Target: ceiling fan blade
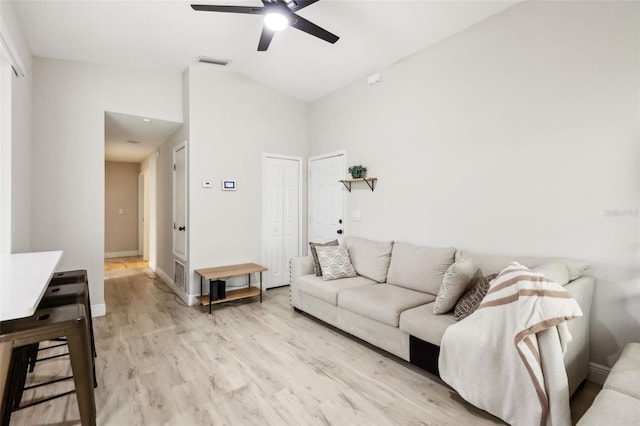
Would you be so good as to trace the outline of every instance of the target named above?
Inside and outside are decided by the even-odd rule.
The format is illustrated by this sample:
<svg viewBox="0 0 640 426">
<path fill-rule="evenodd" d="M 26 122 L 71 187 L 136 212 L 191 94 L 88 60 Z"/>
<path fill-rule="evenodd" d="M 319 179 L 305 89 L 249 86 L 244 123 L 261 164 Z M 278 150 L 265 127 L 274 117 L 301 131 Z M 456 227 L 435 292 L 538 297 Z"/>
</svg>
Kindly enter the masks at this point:
<svg viewBox="0 0 640 426">
<path fill-rule="evenodd" d="M 260 51 L 266 51 L 268 48 L 274 36 L 275 32 L 269 29 L 265 26 L 263 26 L 263 27 L 257 50 Z"/>
<path fill-rule="evenodd" d="M 295 6 L 294 6 L 289 9 L 293 12 L 295 12 L 308 6 L 320 0 L 294 0 Z"/>
<path fill-rule="evenodd" d="M 324 29 L 297 15 L 293 14 L 293 18 L 289 25 L 297 29 L 312 35 L 333 44 L 339 40 L 339 37 Z"/>
<path fill-rule="evenodd" d="M 234 6 L 227 6 L 205 5 L 200 5 L 192 4 L 191 6 L 193 10 L 199 11 L 222 12 L 232 13 L 255 14 L 264 14 L 264 7 Z"/>
</svg>

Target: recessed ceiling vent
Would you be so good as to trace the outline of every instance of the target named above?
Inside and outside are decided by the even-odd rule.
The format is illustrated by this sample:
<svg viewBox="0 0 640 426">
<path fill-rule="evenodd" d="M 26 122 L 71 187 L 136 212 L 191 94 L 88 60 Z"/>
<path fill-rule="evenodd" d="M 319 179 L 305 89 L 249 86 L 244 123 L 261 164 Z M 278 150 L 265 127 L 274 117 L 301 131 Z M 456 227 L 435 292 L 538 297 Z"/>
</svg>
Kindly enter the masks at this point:
<svg viewBox="0 0 640 426">
<path fill-rule="evenodd" d="M 140 141 L 132 140 L 127 140 L 128 143 L 133 144 L 138 144 L 142 143 Z"/>
<path fill-rule="evenodd" d="M 222 60 L 204 56 L 200 56 L 199 58 L 198 56 L 198 62 L 202 63 L 206 63 L 215 65 L 226 66 L 230 61 L 226 60 Z"/>
</svg>

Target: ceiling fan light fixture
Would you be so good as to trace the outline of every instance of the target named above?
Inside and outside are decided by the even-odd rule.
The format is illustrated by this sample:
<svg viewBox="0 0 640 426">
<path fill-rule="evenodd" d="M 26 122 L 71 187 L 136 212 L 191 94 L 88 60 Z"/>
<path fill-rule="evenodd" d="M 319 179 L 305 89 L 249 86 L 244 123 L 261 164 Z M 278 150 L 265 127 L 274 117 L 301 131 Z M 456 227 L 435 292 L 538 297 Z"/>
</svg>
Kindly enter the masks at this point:
<svg viewBox="0 0 640 426">
<path fill-rule="evenodd" d="M 288 26 L 289 22 L 287 17 L 280 13 L 275 12 L 271 12 L 266 14 L 264 18 L 264 23 L 266 27 L 273 31 L 280 31 L 284 29 Z"/>
</svg>

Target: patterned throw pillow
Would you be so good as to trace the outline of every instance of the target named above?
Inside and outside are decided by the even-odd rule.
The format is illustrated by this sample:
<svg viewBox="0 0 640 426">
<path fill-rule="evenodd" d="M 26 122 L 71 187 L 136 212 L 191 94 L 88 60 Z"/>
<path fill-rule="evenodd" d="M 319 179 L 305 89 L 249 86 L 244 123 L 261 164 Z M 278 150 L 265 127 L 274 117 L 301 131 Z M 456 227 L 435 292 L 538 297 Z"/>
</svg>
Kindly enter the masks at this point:
<svg viewBox="0 0 640 426">
<path fill-rule="evenodd" d="M 465 318 L 473 313 L 478 307 L 486 295 L 490 286 L 490 282 L 497 277 L 498 274 L 494 274 L 480 278 L 475 285 L 471 283 L 472 286 L 463 294 L 455 305 L 454 314 L 454 319 L 458 321 Z"/>
<path fill-rule="evenodd" d="M 338 240 L 334 240 L 324 243 L 309 243 L 311 255 L 312 255 L 314 272 L 316 276 L 322 276 L 322 271 L 319 262 L 316 250 L 316 246 L 339 246 Z"/>
<path fill-rule="evenodd" d="M 321 267 L 323 280 L 331 280 L 341 278 L 357 277 L 357 274 L 350 260 L 348 252 L 344 246 L 316 246 L 316 249 L 319 261 Z"/>
</svg>

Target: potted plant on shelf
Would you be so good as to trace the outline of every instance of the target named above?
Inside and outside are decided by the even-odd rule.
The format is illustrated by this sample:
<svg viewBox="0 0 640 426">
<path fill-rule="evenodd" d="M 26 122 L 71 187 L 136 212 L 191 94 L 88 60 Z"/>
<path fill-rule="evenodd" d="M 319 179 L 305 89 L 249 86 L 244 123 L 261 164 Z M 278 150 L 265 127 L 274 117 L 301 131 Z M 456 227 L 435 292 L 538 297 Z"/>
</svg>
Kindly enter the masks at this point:
<svg viewBox="0 0 640 426">
<path fill-rule="evenodd" d="M 355 179 L 364 178 L 366 174 L 367 170 L 367 168 L 361 165 L 355 165 L 348 168 L 348 173 L 350 173 L 354 180 Z"/>
</svg>

